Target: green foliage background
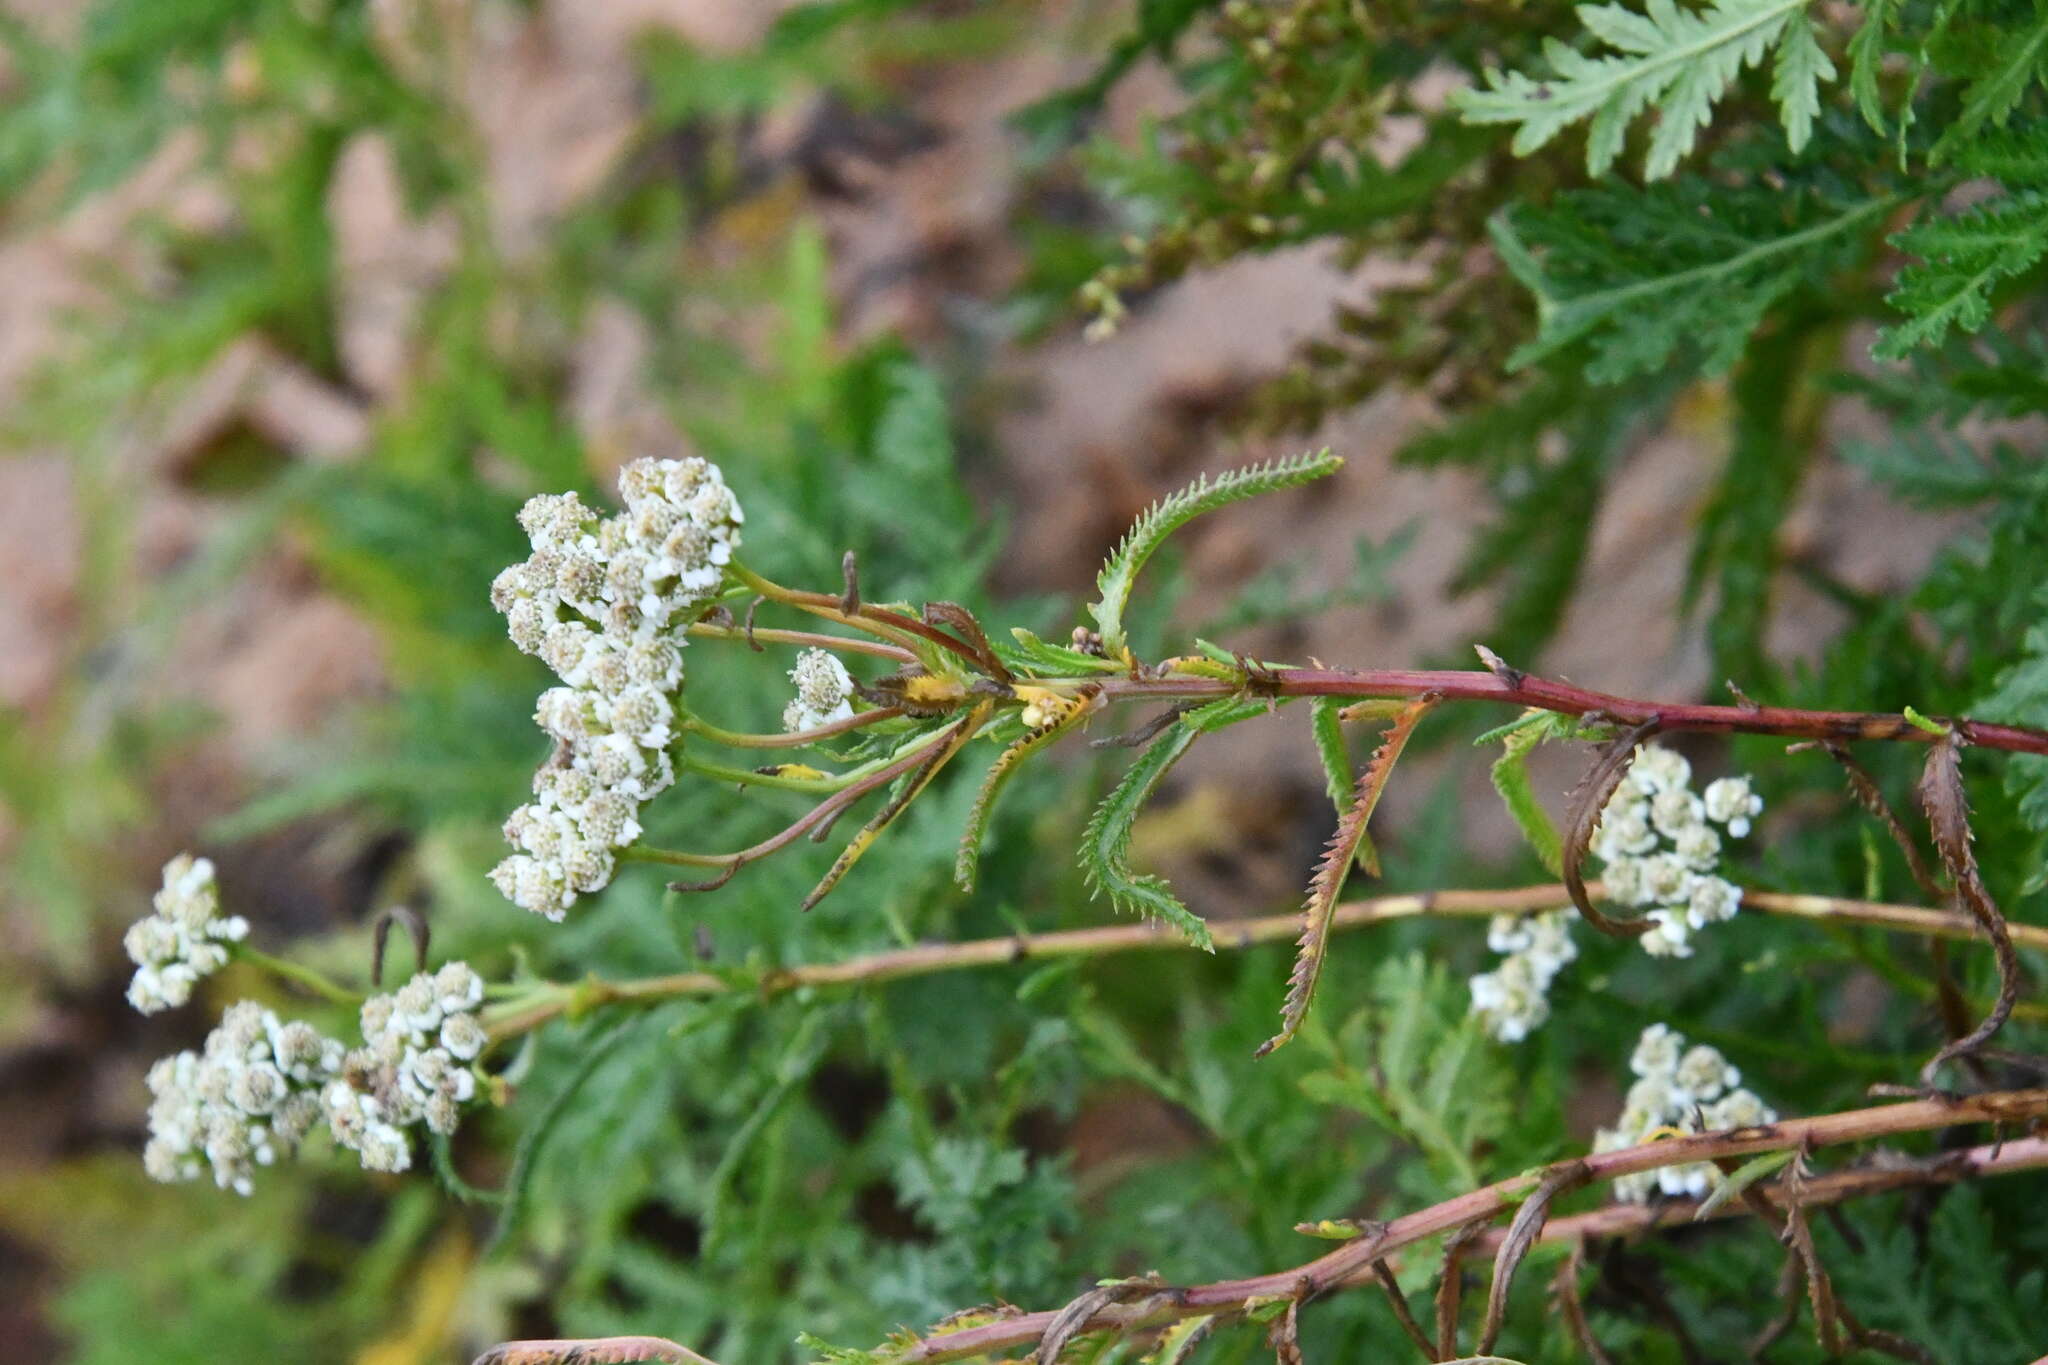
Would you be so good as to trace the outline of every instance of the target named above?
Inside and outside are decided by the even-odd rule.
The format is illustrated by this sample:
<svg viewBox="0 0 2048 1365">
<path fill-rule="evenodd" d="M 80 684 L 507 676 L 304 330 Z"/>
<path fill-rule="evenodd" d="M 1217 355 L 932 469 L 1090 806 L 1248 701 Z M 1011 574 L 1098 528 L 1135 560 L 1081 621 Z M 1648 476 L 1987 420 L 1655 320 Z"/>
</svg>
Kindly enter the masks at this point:
<svg viewBox="0 0 2048 1365">
<path fill-rule="evenodd" d="M 1403 452 L 1417 468 L 1476 472 L 1499 503 L 1460 580 L 1498 593 L 1497 650 L 1535 666 L 1573 596 L 1602 499 L 1630 452 L 1703 387 L 1726 397 L 1730 441 L 1691 552 L 1688 624 L 1747 693 L 1795 705 L 1963 713 L 2048 726 L 2048 477 L 2041 275 L 2048 225 L 2048 9 L 2019 0 L 1610 6 L 1144 1 L 1115 16 L 1096 77 L 1014 116 L 1043 163 L 1084 177 L 1098 220 L 1019 224 L 1034 250 L 1015 316 L 1056 329 L 1082 304 L 1110 322 L 1189 271 L 1306 241 L 1417 260 L 1428 282 L 1346 310 L 1233 416 L 1257 429 L 1306 429 L 1390 386 L 1429 384 L 1448 419 Z M 1925 950 L 1897 937 L 1749 918 L 1672 964 L 1591 937 L 1532 1042 L 1505 1049 L 1466 1021 L 1465 976 L 1485 959 L 1473 925 L 1415 922 L 1339 939 L 1303 1042 L 1256 1064 L 1286 973 L 1283 949 L 993 969 L 863 989 L 603 1012 L 546 1030 L 520 1059 L 517 1099 L 464 1134 L 452 1161 L 468 1183 L 373 1183 L 341 1161 L 269 1174 L 252 1200 L 147 1185 L 124 1132 L 6 1184 L 4 1227 L 56 1268 L 46 1312 L 77 1360 L 446 1360 L 502 1335 L 660 1333 L 732 1364 L 806 1358 L 799 1334 L 860 1348 L 978 1302 L 1058 1305 L 1100 1276 L 1157 1270 L 1181 1284 L 1304 1260 L 1298 1220 L 1398 1212 L 1577 1150 L 1638 1029 L 1657 1018 L 1718 1046 L 1786 1113 L 1855 1106 L 1871 1082 L 1905 1080 L 1938 1041 Z M 231 182 L 239 213 L 228 233 L 161 232 L 163 277 L 129 291 L 8 420 L 15 440 L 71 449 L 102 575 L 125 553 L 122 427 L 251 330 L 319 373 L 335 368 L 334 265 L 322 198 L 344 137 L 370 127 L 390 137 L 415 202 L 456 209 L 460 263 L 429 305 L 423 364 L 358 464 L 248 477 L 233 526 L 173 577 L 96 610 L 87 647 L 121 666 L 77 669 L 54 715 L 0 718 L 0 796 L 14 814 L 9 903 L 33 908 L 73 977 L 126 915 L 104 853 L 149 823 L 148 778 L 205 719 L 143 703 L 136 687 L 194 602 L 280 533 L 303 538 L 322 576 L 383 631 L 395 695 L 318 738 L 296 774 L 207 835 L 221 845 L 308 819 L 345 818 L 403 837 L 388 889 L 430 909 L 438 953 L 552 978 L 828 962 L 892 944 L 1102 922 L 1071 854 L 1111 763 L 1032 764 L 997 810 L 972 896 L 949 875 L 971 778 L 923 799 L 819 910 L 794 913 L 817 868 L 775 859 L 688 903 L 631 874 L 559 929 L 503 905 L 481 877 L 539 749 L 528 715 L 543 674 L 505 644 L 485 588 L 522 550 L 511 513 L 533 491 L 605 492 L 564 418 L 560 348 L 501 344 L 496 316 L 577 317 L 599 295 L 625 297 L 655 331 L 666 406 L 744 499 L 752 557 L 777 580 L 830 586 L 851 546 L 871 598 L 949 599 L 1064 639 L 1070 605 L 991 601 L 984 586 L 1003 528 L 962 486 L 989 437 L 951 405 L 957 378 L 893 342 L 838 343 L 823 236 L 799 217 L 727 272 L 689 270 L 686 244 L 748 187 L 733 156 L 688 179 L 636 157 L 555 229 L 539 262 L 505 269 L 483 224 L 477 142 L 452 100 L 390 68 L 362 5 L 251 0 L 94 0 L 76 43 L 49 45 L 7 20 L 12 92 L 0 116 L 0 190 L 27 216 L 121 183 L 173 123 L 198 127 L 221 158 L 239 127 L 284 129 L 280 163 Z M 2032 1358 L 2048 1315 L 2048 1182 L 2021 1176 L 1989 1189 L 1881 1197 L 1818 1232 L 1846 1302 L 1953 1363 Z M 683 132 L 718 150 L 797 89 L 886 104 L 903 72 L 1017 42 L 1031 8 L 839 0 L 792 9 L 752 53 L 715 59 L 668 40 L 641 48 L 648 145 Z M 1765 641 L 1783 563 L 1783 523 L 1806 479 L 1847 459 L 1911 504 L 1956 510 L 1963 528 L 1912 594 L 1877 601 L 1827 581 L 1846 622 L 1810 666 L 1781 663 Z M 1725 1358 L 1763 1322 L 1781 1261 L 1767 1233 L 1737 1221 L 1607 1252 L 1589 1312 L 1617 1360 Z M 1755 774 L 1778 820 L 1741 876 L 1775 888 L 1913 899 L 1902 858 L 1861 824 L 1827 764 L 1744 739 L 1702 760 Z M 1967 761 L 1986 878 L 2011 915 L 2040 922 L 2048 878 L 2048 763 Z M 1536 855 L 1482 867 L 1464 850 L 1455 786 L 1384 851 L 1390 889 L 1542 880 Z M 652 842 L 744 844 L 796 808 L 685 784 L 655 807 Z M 1310 1360 L 1390 1359 L 1409 1350 L 1376 1297 L 1321 1301 L 1304 1319 Z M 698 649 L 690 689 L 769 729 L 781 696 L 767 665 L 738 650 Z M 1135 143 L 1091 133 L 1101 103 L 1143 63 L 1164 65 L 1187 104 Z M 773 344 L 752 360 L 678 320 L 692 291 L 772 320 Z M 1576 1358 L 1527 1275 L 1503 1346 L 1530 1362 Z M 1074 1121 L 1107 1113 L 1169 1133 L 1080 1164 Z M 1286 609 L 1288 585 L 1263 580 L 1200 613 L 1245 625 Z M 1822 438 L 1824 414 L 1853 401 L 1883 415 L 1886 439 L 1845 448 Z M 1888 992 L 1874 1023 L 1845 1041 L 1832 1030 L 1847 983 L 1873 979 Z M 1391 117 L 1421 120 L 1420 148 L 1390 168 L 1356 150 Z M 1127 618 L 1147 648 L 1165 639 L 1166 572 Z M 359 972 L 361 926 L 292 950 Z M 1219 1362 L 1261 1355 L 1261 1333 L 1240 1328 L 1201 1348 Z M 1989 954 L 1956 952 L 1965 993 L 1990 997 Z M 1912 756 L 1867 755 L 1902 803 Z M 1439 747 L 1500 718 L 1459 715 L 1425 732 Z M 1821 1358 L 1803 1326 L 1771 1358 Z M 251 55 L 264 77 L 253 93 L 227 79 Z M 2008 1040 L 2039 1045 L 2038 1010 Z"/>
</svg>

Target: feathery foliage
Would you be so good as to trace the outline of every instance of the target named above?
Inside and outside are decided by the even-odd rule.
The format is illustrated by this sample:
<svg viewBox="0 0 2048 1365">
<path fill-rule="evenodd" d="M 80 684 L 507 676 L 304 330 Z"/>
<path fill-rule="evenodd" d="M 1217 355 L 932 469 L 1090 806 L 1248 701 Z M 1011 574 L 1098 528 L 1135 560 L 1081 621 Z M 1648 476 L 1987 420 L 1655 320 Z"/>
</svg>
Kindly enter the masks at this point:
<svg viewBox="0 0 2048 1365">
<path fill-rule="evenodd" d="M 1193 484 L 1153 504 L 1136 521 L 1107 560 L 1097 578 L 1098 599 L 1087 608 L 1102 637 L 1105 651 L 1115 657 L 1125 648 L 1124 613 L 1140 569 L 1172 533 L 1204 513 L 1265 493 L 1296 486 L 1333 474 L 1344 461 L 1324 450 L 1199 478 Z"/>
<path fill-rule="evenodd" d="M 1670 177 L 1712 118 L 1714 107 L 1745 68 L 1772 58 L 1771 97 L 1779 110 L 1791 151 L 1805 147 L 1820 109 L 1819 86 L 1835 77 L 1835 68 L 1815 38 L 1806 0 L 1713 0 L 1695 12 L 1671 0 L 1651 0 L 1642 14 L 1618 4 L 1577 6 L 1576 13 L 1590 35 L 1619 55 L 1589 57 L 1555 40 L 1545 43 L 1544 58 L 1553 75 L 1538 79 L 1521 72 L 1488 71 L 1487 87 L 1458 92 L 1453 103 L 1471 123 L 1517 125 L 1512 149 L 1522 156 L 1540 149 L 1570 125 L 1590 119 L 1585 167 L 1593 175 L 1603 175 L 1621 154 L 1630 122 L 1649 110 L 1658 115 L 1645 157 L 1644 174 L 1650 181 Z"/>
</svg>

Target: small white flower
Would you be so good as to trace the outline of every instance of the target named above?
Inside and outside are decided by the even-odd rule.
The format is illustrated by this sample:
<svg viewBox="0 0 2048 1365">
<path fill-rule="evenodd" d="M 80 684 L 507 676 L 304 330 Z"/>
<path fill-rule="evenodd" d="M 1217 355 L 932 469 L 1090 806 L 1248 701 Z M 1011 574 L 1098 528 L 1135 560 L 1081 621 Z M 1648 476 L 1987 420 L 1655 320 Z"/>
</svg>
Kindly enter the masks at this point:
<svg viewBox="0 0 2048 1365">
<path fill-rule="evenodd" d="M 1477 1015 L 1488 1032 L 1502 1042 L 1519 1042 L 1548 1018 L 1550 1009 L 1542 984 L 1538 981 L 1526 958 L 1516 955 L 1504 959 L 1495 971 L 1472 977 L 1469 984 L 1471 996 L 1470 1013 Z"/>
<path fill-rule="evenodd" d="M 853 680 L 840 658 L 824 649 L 812 648 L 800 652 L 788 675 L 797 688 L 797 696 L 784 711 L 784 729 L 792 733 L 820 727 L 853 716 L 850 700 L 854 693 Z"/>
<path fill-rule="evenodd" d="M 1736 1089 L 1706 1108 L 1705 1117 L 1709 1130 L 1716 1130 L 1754 1127 L 1776 1122 L 1777 1112 L 1764 1105 L 1758 1097 L 1747 1089 Z"/>
<path fill-rule="evenodd" d="M 1690 869 L 1703 873 L 1710 871 L 1719 863 L 1722 847 L 1721 835 L 1709 825 L 1702 822 L 1691 826 L 1674 838 L 1673 854 Z"/>
<path fill-rule="evenodd" d="M 1630 1070 L 1639 1077 L 1659 1076 L 1669 1078 L 1675 1071 L 1682 1055 L 1683 1039 L 1666 1025 L 1659 1023 L 1647 1026 L 1642 1032 L 1629 1061 Z"/>
<path fill-rule="evenodd" d="M 1655 957 L 1691 957 L 1694 951 L 1690 942 L 1690 929 L 1682 913 L 1667 909 L 1656 909 L 1646 916 L 1653 926 L 1640 936 L 1638 941 L 1645 952 Z"/>
<path fill-rule="evenodd" d="M 1709 819 L 1725 824 L 1731 836 L 1742 837 L 1749 832 L 1752 818 L 1761 812 L 1763 805 L 1761 797 L 1752 792 L 1748 777 L 1722 777 L 1710 783 L 1704 793 L 1704 809 Z"/>
<path fill-rule="evenodd" d="M 1642 745 L 1637 748 L 1626 780 L 1644 795 L 1652 797 L 1664 791 L 1684 788 L 1690 783 L 1691 771 L 1689 762 L 1676 751 L 1657 745 Z"/>
<path fill-rule="evenodd" d="M 1686 907 L 1686 919 L 1690 928 L 1696 930 L 1704 928 L 1708 924 L 1729 920 L 1739 911 L 1742 892 L 1740 887 L 1719 877 L 1699 876 L 1693 881 Z"/>
<path fill-rule="evenodd" d="M 181 853 L 164 866 L 162 885 L 153 898 L 153 913 L 134 923 L 124 935 L 124 949 L 138 968 L 126 995 L 137 1011 L 147 1014 L 187 1004 L 198 981 L 220 969 L 229 959 L 228 945 L 247 937 L 249 923 L 240 916 L 221 917 L 213 864 L 208 860 Z"/>
<path fill-rule="evenodd" d="M 1487 947 L 1496 953 L 1507 954 L 1520 951 L 1528 947 L 1531 941 L 1531 935 L 1523 916 L 1503 914 L 1492 917 L 1489 922 L 1487 936 Z"/>
<path fill-rule="evenodd" d="M 1669 787 L 1659 792 L 1650 803 L 1650 818 L 1658 833 L 1674 841 L 1701 823 L 1704 817 L 1704 806 L 1700 798 L 1684 787 Z"/>
<path fill-rule="evenodd" d="M 1686 1052 L 1673 1073 L 1672 1082 L 1675 1089 L 1689 1103 L 1702 1103 L 1714 1100 L 1726 1090 L 1739 1084 L 1740 1072 L 1730 1065 L 1718 1050 L 1706 1045 L 1697 1045 Z"/>
</svg>

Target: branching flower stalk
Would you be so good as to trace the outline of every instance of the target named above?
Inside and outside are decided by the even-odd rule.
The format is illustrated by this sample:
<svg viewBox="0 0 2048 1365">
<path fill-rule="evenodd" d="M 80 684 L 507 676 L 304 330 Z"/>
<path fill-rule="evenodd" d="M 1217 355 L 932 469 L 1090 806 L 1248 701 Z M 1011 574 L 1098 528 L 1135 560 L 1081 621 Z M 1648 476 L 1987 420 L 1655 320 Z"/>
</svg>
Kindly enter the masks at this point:
<svg viewBox="0 0 2048 1365">
<path fill-rule="evenodd" d="M 708 869 L 714 876 L 671 886 L 705 891 L 802 838 L 824 840 L 844 813 L 870 795 L 891 792 L 802 903 L 816 904 L 942 769 L 983 736 L 1002 746 L 971 816 L 955 871 L 969 887 L 994 801 L 1018 767 L 1121 703 L 1165 708 L 1121 741 L 1144 750 L 1088 826 L 1079 854 L 1091 887 L 1122 911 L 1168 923 L 1205 948 L 1214 936 L 1161 879 L 1127 866 L 1131 825 L 1165 773 L 1203 735 L 1310 697 L 1332 792 L 1349 792 L 1334 843 L 1313 877 L 1275 1049 L 1297 1034 L 1320 979 L 1330 914 L 1352 865 L 1374 867 L 1369 822 L 1409 734 L 1440 703 L 1477 700 L 1520 707 L 1496 781 L 1537 851 L 1560 870 L 1571 907 L 1592 926 L 1669 956 L 1690 953 L 1689 934 L 1734 913 L 1740 892 L 1711 872 L 1725 833 L 1744 835 L 1759 807 L 1744 778 L 1717 778 L 1701 799 L 1661 773 L 1683 759 L 1647 742 L 1664 731 L 1769 734 L 1828 748 L 1863 739 L 1928 744 L 1931 758 L 1921 793 L 1959 901 L 1998 950 L 2002 989 L 1983 1021 L 1929 1065 L 1982 1048 L 2016 1006 L 2019 984 L 2009 928 L 1974 870 L 1957 760 L 1963 746 L 2048 755 L 2048 732 L 1975 720 L 1769 707 L 1647 702 L 1536 678 L 1481 648 L 1482 670 L 1337 669 L 1254 660 L 1197 640 L 1195 651 L 1148 663 L 1132 653 L 1126 621 L 1140 570 L 1172 533 L 1206 511 L 1327 476 L 1342 462 L 1323 452 L 1206 478 L 1146 511 L 1102 568 L 1088 627 L 1063 646 L 1017 629 L 999 649 L 970 611 L 954 603 L 866 603 L 850 555 L 839 594 L 781 585 L 737 558 L 742 511 L 717 468 L 701 460 L 632 463 L 619 478 L 625 511 L 603 520 L 572 496 L 535 498 L 521 515 L 536 550 L 492 589 L 517 644 L 547 661 L 565 684 L 542 695 L 535 717 L 556 745 L 504 832 L 517 851 L 492 873 L 508 897 L 553 919 L 609 881 L 619 861 Z M 638 812 L 681 774 L 821 798 L 779 831 L 731 853 L 659 848 L 643 843 Z M 692 637 L 800 647 L 789 674 L 796 687 L 780 735 L 737 732 L 695 713 L 682 693 L 681 649 Z M 1540 743 L 1595 741 L 1594 762 L 1560 837 L 1527 789 L 1501 777 Z M 1475 987 L 1499 1037 L 1521 1036 L 1541 1021 L 1543 991 L 1562 949 L 1536 959 L 1518 951 Z M 699 744 L 739 749 L 809 748 L 844 767 L 780 764 L 750 770 L 703 756 Z M 1386 722 L 1386 740 L 1354 788 L 1340 731 L 1346 721 Z M 1582 865 L 1595 852 L 1608 864 L 1611 898 L 1647 912 L 1619 918 L 1595 906 Z M 842 636 L 755 626 L 760 606 L 789 608 L 852 633 Z M 895 672 L 862 682 L 840 654 L 897 661 Z M 1670 853 L 1645 857 L 1659 836 L 1674 841 Z"/>
</svg>

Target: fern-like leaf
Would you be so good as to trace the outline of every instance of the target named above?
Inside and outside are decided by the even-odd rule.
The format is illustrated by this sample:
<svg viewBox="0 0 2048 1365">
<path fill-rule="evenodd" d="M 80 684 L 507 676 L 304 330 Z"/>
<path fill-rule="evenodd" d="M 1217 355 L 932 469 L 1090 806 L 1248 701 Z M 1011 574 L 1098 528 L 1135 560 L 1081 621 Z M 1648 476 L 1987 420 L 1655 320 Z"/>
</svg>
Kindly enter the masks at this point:
<svg viewBox="0 0 2048 1365">
<path fill-rule="evenodd" d="M 1553 40 L 1545 44 L 1545 56 L 1554 74 L 1543 80 L 1518 72 L 1489 71 L 1486 88 L 1461 91 L 1452 98 L 1467 123 L 1518 125 L 1512 148 L 1520 156 L 1540 149 L 1570 125 L 1590 119 L 1586 165 L 1594 176 L 1605 173 L 1620 154 L 1629 123 L 1649 109 L 1658 111 L 1645 162 L 1646 179 L 1666 178 L 1692 149 L 1698 132 L 1711 121 L 1713 107 L 1745 67 L 1759 64 L 1775 50 L 1772 90 L 1792 151 L 1803 149 L 1819 107 L 1818 87 L 1836 74 L 1832 63 L 1818 45 L 1806 16 L 1807 0 L 1713 0 L 1700 10 L 1684 10 L 1670 0 L 1651 0 L 1642 14 L 1620 5 L 1581 5 L 1576 12 L 1588 31 L 1616 54 L 1591 57 Z"/>
<path fill-rule="evenodd" d="M 1962 106 L 1933 149 L 1930 158 L 1937 162 L 1953 157 L 1967 161 L 1989 124 L 2003 129 L 2031 87 L 2038 82 L 2048 83 L 2048 4 L 2036 2 L 2031 21 L 2004 33 L 1963 92 Z"/>
<path fill-rule="evenodd" d="M 1587 377 L 1604 384 L 1664 369 L 1675 351 L 1694 355 L 1708 372 L 1727 370 L 1770 309 L 1796 288 L 1820 283 L 1858 257 L 1885 216 L 1903 201 L 1897 196 L 1841 201 L 1813 189 L 1711 186 L 1697 180 L 1642 190 L 1591 190 L 1560 195 L 1541 209 L 1524 208 L 1495 218 L 1490 230 L 1503 263 L 1536 298 L 1539 334 L 1510 357 L 1512 367 L 1525 367 L 1582 341 L 1591 348 Z"/>
<path fill-rule="evenodd" d="M 1205 476 L 1180 491 L 1153 504 L 1132 526 L 1098 575 L 1099 600 L 1088 609 L 1112 658 L 1122 653 L 1126 638 L 1123 616 L 1138 572 L 1169 535 L 1199 515 L 1260 494 L 1302 484 L 1333 474 L 1344 462 L 1326 449 L 1312 454 L 1272 461 L 1228 472 L 1211 479 Z"/>
<path fill-rule="evenodd" d="M 1127 864 L 1132 828 L 1137 816 L 1172 766 L 1185 754 L 1200 734 L 1192 727 L 1177 723 L 1145 750 L 1094 812 L 1083 833 L 1080 861 L 1093 894 L 1105 894 L 1119 911 L 1166 921 L 1181 931 L 1194 945 L 1211 952 L 1215 951 L 1208 926 L 1175 896 L 1164 879 L 1156 875 L 1135 873 Z"/>
<path fill-rule="evenodd" d="M 1337 900 L 1388 778 L 1420 719 L 1435 703 L 1428 697 L 1410 703 L 1388 729 L 1381 744 L 1358 779 L 1350 807 L 1338 824 L 1312 877 L 1303 911 L 1303 927 L 1283 1009 L 1281 1031 L 1258 1048 L 1256 1055 L 1263 1056 L 1294 1039 L 1305 1019 L 1327 955 L 1330 926 Z"/>
<path fill-rule="evenodd" d="M 1939 343 L 1952 327 L 1964 333 L 1976 333 L 1990 317 L 1992 288 L 2031 269 L 2048 251 L 2048 190 L 2022 192 L 1948 216 L 1927 219 L 1892 237 L 1892 245 L 1921 258 L 1901 271 L 1886 301 L 1908 317 L 1882 333 L 1873 351 L 1879 358 L 1898 359 L 1917 347 Z"/>
</svg>

